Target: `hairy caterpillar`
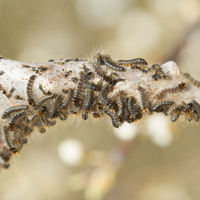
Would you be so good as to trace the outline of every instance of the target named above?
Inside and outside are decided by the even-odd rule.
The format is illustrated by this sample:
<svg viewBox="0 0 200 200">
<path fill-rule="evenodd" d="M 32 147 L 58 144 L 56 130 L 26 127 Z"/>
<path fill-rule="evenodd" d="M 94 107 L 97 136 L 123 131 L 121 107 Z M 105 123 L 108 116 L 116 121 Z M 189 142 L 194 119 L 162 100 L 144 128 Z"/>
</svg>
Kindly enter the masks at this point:
<svg viewBox="0 0 200 200">
<path fill-rule="evenodd" d="M 23 110 L 27 110 L 28 108 L 28 106 L 26 105 L 22 105 L 20 106 L 14 106 L 10 108 L 6 109 L 2 115 L 2 119 L 5 119 L 9 117 L 9 115 L 13 113 L 14 112 L 22 111 Z"/>
<path fill-rule="evenodd" d="M 160 112 L 165 111 L 163 110 L 174 104 L 174 102 L 170 101 L 161 101 L 163 102 L 159 102 L 152 107 L 151 110 L 155 112 Z"/>
<path fill-rule="evenodd" d="M 99 60 L 100 58 L 103 62 L 103 64 L 112 69 L 117 71 L 121 71 L 124 72 L 125 70 L 125 68 L 121 66 L 118 66 L 117 63 L 114 62 L 109 55 L 103 55 L 99 54 Z"/>
<path fill-rule="evenodd" d="M 28 101 L 30 105 L 35 106 L 36 106 L 36 103 L 34 99 L 33 92 L 33 84 L 37 76 L 36 75 L 32 75 L 29 79 L 27 86 L 27 91 Z"/>
<path fill-rule="evenodd" d="M 161 91 L 154 97 L 157 98 L 162 98 L 164 95 L 172 93 L 177 93 L 175 92 L 182 91 L 186 86 L 187 85 L 183 82 L 182 82 L 176 86 L 172 88 L 168 88 Z"/>
<path fill-rule="evenodd" d="M 139 84 L 137 88 L 140 94 L 141 103 L 142 107 L 142 109 L 150 114 L 151 114 L 151 109 L 150 108 L 149 101 L 148 97 L 144 88 L 142 88 Z"/>
<path fill-rule="evenodd" d="M 101 90 L 99 94 L 100 99 L 102 102 L 104 104 L 110 108 L 111 109 L 116 109 L 117 108 L 117 104 L 116 103 L 109 100 L 107 95 L 109 87 L 108 85 L 104 85 Z"/>
<path fill-rule="evenodd" d="M 191 83 L 197 87 L 200 87 L 200 82 L 196 80 L 188 73 L 183 73 L 183 77 L 184 75 Z"/>
<path fill-rule="evenodd" d="M 3 129 L 5 137 L 6 142 L 11 152 L 16 153 L 18 152 L 11 140 L 10 137 L 9 132 L 9 128 L 6 126 L 4 126 Z"/>
<path fill-rule="evenodd" d="M 118 128 L 121 124 L 115 113 L 111 111 L 106 108 L 104 108 L 104 112 L 109 116 L 110 116 L 112 123 L 112 125 L 116 128 Z"/>
<path fill-rule="evenodd" d="M 127 66 L 138 65 L 138 64 L 141 65 L 148 65 L 147 61 L 141 58 L 134 58 L 136 59 L 126 60 L 119 60 L 117 61 L 117 65 Z"/>
</svg>

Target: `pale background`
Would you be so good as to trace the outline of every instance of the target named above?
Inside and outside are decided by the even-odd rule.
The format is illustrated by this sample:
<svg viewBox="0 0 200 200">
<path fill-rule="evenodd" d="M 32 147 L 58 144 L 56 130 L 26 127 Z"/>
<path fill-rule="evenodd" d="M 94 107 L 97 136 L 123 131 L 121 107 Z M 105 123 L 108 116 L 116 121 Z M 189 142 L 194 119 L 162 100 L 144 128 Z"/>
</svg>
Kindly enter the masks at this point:
<svg viewBox="0 0 200 200">
<path fill-rule="evenodd" d="M 66 122 L 56 122 L 59 124 L 43 135 L 33 133 L 28 145 L 24 147 L 22 151 L 11 159 L 11 166 L 9 170 L 0 172 L 0 199 L 7 200 L 52 200 L 56 199 L 63 200 L 69 199 L 74 200 L 122 200 L 126 199 L 149 200 L 193 200 L 200 199 L 200 142 L 199 123 L 186 123 L 184 119 L 177 123 L 168 123 L 169 136 L 166 143 L 162 137 L 157 143 L 154 135 L 149 137 L 147 122 L 142 122 L 146 128 L 139 130 L 133 141 L 125 142 L 116 137 L 109 123 L 104 119 L 86 121 L 70 119 Z M 182 71 L 190 72 L 194 77 L 200 80 L 200 55 L 200 26 L 198 25 L 200 17 L 200 1 L 195 0 L 54 0 L 0 0 L 0 53 L 11 59 L 16 60 L 34 62 L 44 62 L 51 58 L 56 59 L 70 57 L 89 58 L 94 51 L 105 50 L 115 59 L 129 59 L 139 57 L 145 58 L 150 64 L 157 63 L 162 63 L 172 59 L 177 62 Z M 60 159 L 59 152 L 60 143 L 68 139 L 74 139 L 81 144 L 77 148 L 71 141 L 72 155 L 76 151 L 83 156 L 72 163 L 65 163 Z M 131 148 L 127 150 L 123 161 L 120 161 L 120 152 L 117 153 L 116 147 L 120 151 L 121 145 L 126 147 L 131 143 Z M 112 154 L 119 160 L 119 166 L 109 160 L 113 156 L 108 156 L 115 149 L 116 153 Z M 162 134 L 165 127 L 161 126 L 158 131 Z"/>
</svg>

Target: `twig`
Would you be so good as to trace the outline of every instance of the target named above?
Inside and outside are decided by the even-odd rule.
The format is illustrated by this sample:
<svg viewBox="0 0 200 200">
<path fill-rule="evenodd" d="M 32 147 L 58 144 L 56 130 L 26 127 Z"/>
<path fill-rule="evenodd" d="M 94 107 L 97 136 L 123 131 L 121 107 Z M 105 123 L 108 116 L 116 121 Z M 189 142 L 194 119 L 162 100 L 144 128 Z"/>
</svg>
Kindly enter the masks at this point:
<svg viewBox="0 0 200 200">
<path fill-rule="evenodd" d="M 11 155 L 19 152 L 34 128 L 38 128 L 41 133 L 45 132 L 45 129 L 55 124 L 54 118 L 63 120 L 67 119 L 67 115 L 74 114 L 79 115 L 85 121 L 89 113 L 92 113 L 94 118 L 98 118 L 106 114 L 111 118 L 112 123 L 115 128 L 121 127 L 126 120 L 129 123 L 136 122 L 145 116 L 153 114 L 153 112 L 162 112 L 166 115 L 170 115 L 172 121 L 176 121 L 183 114 L 188 121 L 194 120 L 198 122 L 200 115 L 200 108 L 199 104 L 200 90 L 193 82 L 181 73 L 177 65 L 172 61 L 167 62 L 161 66 L 157 65 L 148 66 L 147 62 L 143 59 L 138 58 L 121 62 L 114 62 L 109 55 L 105 55 L 98 53 L 90 60 L 66 59 L 68 60 L 54 61 L 52 60 L 46 63 L 27 63 L 10 60 L 2 57 L 0 61 L 0 76 L 0 116 L 4 116 L 0 118 L 0 168 L 8 168 Z"/>
</svg>

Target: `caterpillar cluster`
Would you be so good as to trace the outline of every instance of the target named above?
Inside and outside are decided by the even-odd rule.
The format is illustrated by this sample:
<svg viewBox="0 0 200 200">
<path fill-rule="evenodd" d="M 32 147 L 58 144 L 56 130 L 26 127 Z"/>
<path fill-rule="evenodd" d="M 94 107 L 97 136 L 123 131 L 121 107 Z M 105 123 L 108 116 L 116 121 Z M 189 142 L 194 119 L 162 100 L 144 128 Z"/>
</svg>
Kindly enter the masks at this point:
<svg viewBox="0 0 200 200">
<path fill-rule="evenodd" d="M 147 90 L 145 87 L 139 84 L 135 88 L 135 94 L 139 94 L 140 98 L 136 98 L 136 96 L 128 94 L 127 91 L 121 90 L 113 93 L 116 83 L 126 81 L 120 77 L 120 73 L 126 73 L 126 69 L 129 67 L 134 70 L 139 70 L 143 72 L 148 73 L 154 70 L 155 72 L 154 76 L 155 80 L 162 79 L 160 78 L 168 79 L 158 64 L 147 69 L 147 63 L 144 59 L 140 58 L 129 60 L 125 60 L 113 61 L 109 55 L 105 55 L 98 53 L 90 63 L 91 67 L 90 69 L 88 64 L 87 67 L 84 63 L 77 77 L 75 77 L 71 70 L 64 72 L 63 77 L 72 81 L 75 86 L 63 90 L 59 93 L 53 93 L 42 88 L 42 84 L 34 85 L 38 75 L 31 75 L 29 78 L 26 89 L 27 99 L 28 100 L 26 105 L 16 105 L 5 110 L 1 117 L 3 120 L 7 120 L 3 127 L 3 133 L 6 144 L 1 149 L 0 156 L 5 163 L 2 167 L 6 168 L 10 167 L 8 161 L 12 155 L 20 151 L 23 145 L 27 143 L 27 136 L 29 136 L 36 126 L 41 133 L 45 133 L 46 128 L 56 125 L 55 119 L 66 120 L 68 115 L 81 115 L 83 120 L 87 120 L 90 113 L 92 114 L 93 118 L 99 118 L 104 114 L 109 116 L 114 128 L 118 128 L 125 122 L 131 123 L 136 122 L 142 118 L 146 114 L 151 114 L 154 112 L 160 112 L 171 116 L 171 121 L 176 121 L 180 115 L 185 115 L 188 121 L 194 120 L 199 122 L 200 112 L 200 105 L 194 100 L 188 104 L 183 102 L 182 104 L 178 105 L 174 102 L 169 100 L 161 100 L 164 95 L 168 93 L 174 93 L 183 90 L 187 84 L 183 82 L 172 88 L 165 89 L 158 93 L 154 98 L 160 99 L 156 103 L 152 103 Z M 59 61 L 49 60 L 51 62 L 61 64 L 64 62 L 79 61 L 76 57 L 75 59 L 68 59 Z M 44 94 L 37 99 L 34 90 L 37 87 Z M 107 67 L 113 71 L 109 75 L 103 67 Z M 46 71 L 49 67 L 40 66 L 40 70 Z M 97 82 L 97 77 L 100 80 Z M 70 79 L 69 77 L 73 75 Z"/>
</svg>

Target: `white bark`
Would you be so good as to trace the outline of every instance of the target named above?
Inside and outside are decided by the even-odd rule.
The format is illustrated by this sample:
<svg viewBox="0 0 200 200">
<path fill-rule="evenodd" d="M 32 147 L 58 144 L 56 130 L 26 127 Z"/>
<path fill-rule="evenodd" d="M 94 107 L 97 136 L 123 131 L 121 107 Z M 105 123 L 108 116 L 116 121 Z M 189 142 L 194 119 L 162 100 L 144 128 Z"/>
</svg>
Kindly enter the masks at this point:
<svg viewBox="0 0 200 200">
<path fill-rule="evenodd" d="M 43 88 L 46 92 L 50 91 L 51 93 L 64 96 L 63 89 L 76 88 L 77 84 L 72 81 L 72 77 L 76 77 L 79 78 L 81 70 L 83 72 L 83 64 L 93 72 L 91 62 L 96 63 L 96 60 L 88 61 L 90 60 L 72 61 L 61 63 L 52 62 L 42 63 L 26 63 L 2 58 L 0 61 L 0 87 L 1 85 L 0 97 L 0 153 L 3 146 L 9 149 L 9 147 L 5 139 L 5 134 L 3 130 L 3 127 L 8 125 L 11 116 L 6 119 L 2 119 L 1 117 L 5 110 L 13 106 L 20 105 L 25 105 L 29 106 L 27 111 L 28 118 L 37 111 L 28 103 L 27 92 L 27 84 L 31 75 L 36 75 L 37 77 L 34 82 L 33 87 L 33 93 L 36 100 L 40 98 L 43 94 L 39 88 L 39 84 L 42 84 Z M 125 72 L 114 71 L 104 65 L 99 66 L 109 75 L 113 72 L 118 74 L 123 81 L 118 82 L 114 87 L 114 90 L 107 95 L 111 96 L 121 90 L 125 91 L 127 97 L 134 96 L 137 102 L 141 105 L 141 98 L 138 89 L 138 84 L 145 89 L 151 106 L 156 104 L 159 101 L 174 101 L 173 107 L 176 105 L 186 105 L 194 100 L 200 103 L 199 96 L 200 98 L 200 89 L 189 82 L 180 71 L 177 65 L 173 61 L 169 61 L 161 66 L 166 76 L 170 76 L 170 79 L 162 78 L 156 81 L 152 77 L 155 73 L 155 71 L 150 71 L 145 73 L 137 69 L 131 69 L 129 66 L 125 67 Z M 175 87 L 182 82 L 186 82 L 186 88 L 182 91 L 166 95 L 161 99 L 154 98 L 156 97 L 154 96 L 164 89 Z M 98 83 L 101 79 L 95 75 L 95 78 L 89 81 L 90 82 Z M 7 167 L 6 162 L 0 158 L 0 163 L 1 167 Z M 9 91 L 14 87 L 15 89 L 10 98 L 8 98 Z M 53 100 L 51 100 L 45 103 L 45 106 L 50 107 Z M 40 70 L 42 65 L 48 68 L 42 72 Z M 71 70 L 72 72 L 66 77 L 63 76 Z M 143 116 L 150 114 L 147 112 L 143 112 Z M 82 112 L 78 109 L 76 109 L 79 115 Z M 98 96 L 100 92 L 95 92 L 96 96 Z M 16 96 L 18 96 L 23 99 L 16 99 Z M 103 85 L 107 84 L 104 79 Z M 104 111 L 101 111 L 101 115 L 103 115 Z M 146 66 L 147 68 L 152 66 Z"/>
</svg>

